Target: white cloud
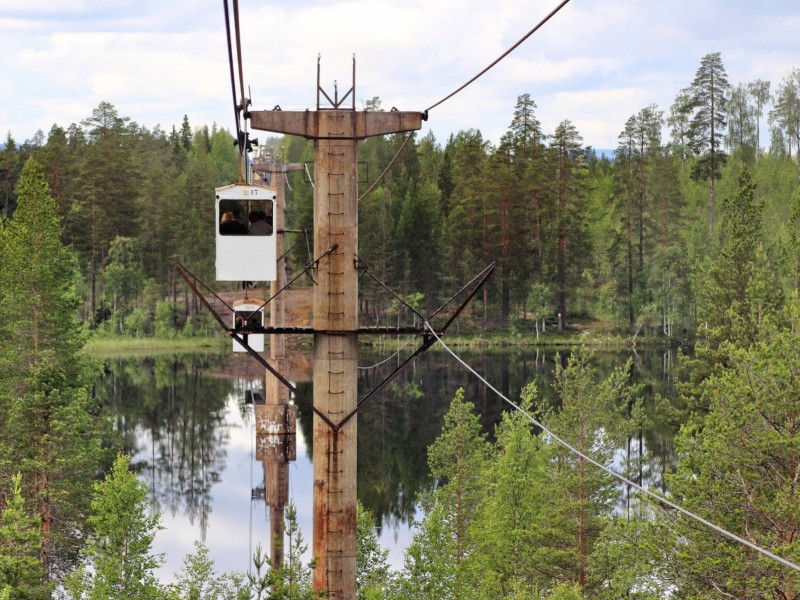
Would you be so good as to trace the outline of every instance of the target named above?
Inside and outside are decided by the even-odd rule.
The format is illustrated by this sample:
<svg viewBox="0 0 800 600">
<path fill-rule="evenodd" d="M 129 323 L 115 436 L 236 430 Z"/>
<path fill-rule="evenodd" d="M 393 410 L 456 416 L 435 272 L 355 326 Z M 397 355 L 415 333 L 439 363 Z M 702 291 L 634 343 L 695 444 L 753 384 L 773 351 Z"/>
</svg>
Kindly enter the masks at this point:
<svg viewBox="0 0 800 600">
<path fill-rule="evenodd" d="M 4 0 L 2 8 L 2 12 L 9 13 L 18 13 L 39 15 L 56 14 L 82 13 L 86 11 L 88 6 L 86 2 L 79 0 L 39 0 L 35 3 L 28 0 Z"/>
<path fill-rule="evenodd" d="M 573 1 L 485 76 L 432 112 L 429 126 L 442 141 L 458 129 L 477 128 L 495 142 L 507 127 L 518 95 L 529 92 L 539 106 L 543 125 L 568 118 L 577 124 L 587 143 L 598 146 L 615 137 L 629 115 L 652 102 L 667 110 L 680 88 L 689 84 L 703 54 L 720 50 L 732 83 L 760 78 L 773 81 L 773 89 L 798 61 L 800 17 L 792 0 L 753 4 L 744 0 L 693 2 L 688 0 L 636 3 L 619 0 L 599 0 L 589 3 Z M 34 5 L 11 0 L 0 11 L 0 49 L 5 57 L 4 90 L 0 95 L 0 121 L 22 139 L 55 122 L 64 125 L 87 116 L 101 99 L 113 103 L 122 114 L 150 128 L 158 122 L 167 129 L 188 113 L 195 124 L 215 122 L 233 128 L 223 10 L 217 3 L 131 1 L 108 4 L 92 0 L 47 1 Z M 251 89 L 256 108 L 304 109 L 315 105 L 317 56 L 321 54 L 321 82 L 331 92 L 337 79 L 340 95 L 351 87 L 352 55 L 356 54 L 356 106 L 375 96 L 402 110 L 423 110 L 465 82 L 505 51 L 556 5 L 556 0 L 505 0 L 495 3 L 476 0 L 312 0 L 290 3 L 243 1 L 240 5 L 245 83 Z M 579 94 L 594 98 L 590 108 Z"/>
</svg>

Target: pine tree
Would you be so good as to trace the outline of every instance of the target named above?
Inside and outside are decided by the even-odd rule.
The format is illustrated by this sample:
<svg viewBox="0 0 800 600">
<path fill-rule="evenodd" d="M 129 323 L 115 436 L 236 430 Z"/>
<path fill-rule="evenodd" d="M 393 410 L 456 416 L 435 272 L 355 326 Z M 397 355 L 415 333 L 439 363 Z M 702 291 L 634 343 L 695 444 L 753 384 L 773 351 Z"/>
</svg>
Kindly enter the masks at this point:
<svg viewBox="0 0 800 600">
<path fill-rule="evenodd" d="M 732 532 L 797 564 L 800 560 L 800 502 L 796 483 L 800 460 L 800 419 L 797 409 L 800 355 L 800 313 L 796 297 L 790 306 L 788 327 L 770 326 L 760 342 L 746 348 L 730 349 L 727 365 L 700 385 L 701 404 L 707 409 L 684 425 L 676 439 L 676 447 L 681 458 L 677 472 L 666 481 L 678 503 Z M 796 573 L 681 516 L 673 518 L 679 542 L 670 567 L 677 584 L 676 592 L 681 597 L 795 598 L 799 588 Z"/>
<path fill-rule="evenodd" d="M 111 598 L 122 600 L 143 600 L 164 598 L 164 594 L 154 575 L 154 570 L 162 564 L 164 558 L 151 552 L 154 537 L 159 528 L 159 516 L 148 516 L 148 492 L 146 487 L 129 468 L 129 457 L 121 453 L 115 461 L 111 471 L 102 482 L 95 483 L 89 522 L 91 534 L 83 551 L 86 565 L 73 574 L 68 582 L 69 591 L 75 599 L 104 600 Z"/>
<path fill-rule="evenodd" d="M 716 209 L 715 182 L 721 177 L 722 167 L 725 163 L 726 155 L 721 150 L 724 137 L 724 131 L 727 121 L 727 104 L 726 93 L 729 87 L 725 70 L 719 52 L 704 55 L 690 89 L 691 103 L 694 113 L 689 128 L 689 136 L 694 153 L 702 155 L 693 168 L 692 175 L 696 180 L 708 180 L 710 185 L 708 218 L 710 232 L 714 232 Z"/>
<path fill-rule="evenodd" d="M 81 181 L 83 188 L 74 205 L 80 227 L 75 228 L 75 246 L 81 253 L 87 267 L 89 283 L 88 289 L 91 314 L 95 315 L 102 292 L 101 269 L 111 243 L 117 236 L 134 237 L 139 233 L 135 216 L 136 182 L 139 177 L 137 155 L 134 151 L 137 131 L 128 118 L 120 117 L 115 107 L 107 102 L 101 102 L 83 123 L 87 130 L 88 142 L 81 169 Z"/>
<path fill-rule="evenodd" d="M 303 558 L 308 548 L 305 542 L 297 520 L 297 511 L 293 503 L 288 503 L 285 510 L 285 519 L 286 525 L 285 532 L 286 538 L 283 563 L 270 571 L 271 592 L 268 597 L 278 600 L 311 600 L 325 596 L 324 592 L 314 591 L 312 587 L 312 573 L 313 563 L 303 563 Z"/>
<path fill-rule="evenodd" d="M 555 387 L 560 401 L 557 409 L 540 401 L 539 409 L 548 428 L 581 452 L 602 464 L 611 467 L 615 452 L 635 433 L 640 410 L 636 396 L 640 390 L 628 384 L 631 362 L 617 369 L 601 381 L 596 369 L 590 364 L 591 354 L 581 346 L 570 354 L 566 367 L 562 367 L 560 357 L 556 359 Z M 555 457 L 553 478 L 564 497 L 557 503 L 561 526 L 560 534 L 561 542 L 556 544 L 570 558 L 562 563 L 563 577 L 578 584 L 583 589 L 587 584 L 587 571 L 594 544 L 613 510 L 617 494 L 615 479 L 562 446 L 552 448 Z"/>
<path fill-rule="evenodd" d="M 423 521 L 415 526 L 416 530 L 411 543 L 404 553 L 404 564 L 396 579 L 392 584 L 389 596 L 392 600 L 437 600 L 456 597 L 456 573 L 455 548 L 453 523 L 441 503 L 436 502 L 428 508 Z"/>
<path fill-rule="evenodd" d="M 507 597 L 533 597 L 563 578 L 565 554 L 554 540 L 562 524 L 555 509 L 559 500 L 550 466 L 552 455 L 550 449 L 533 430 L 533 425 L 520 411 L 507 411 L 496 430 L 496 446 L 494 454 L 481 471 L 481 494 L 479 503 L 468 529 L 470 550 L 459 569 L 463 588 L 473 597 L 484 599 Z M 523 390 L 522 408 L 531 411 L 536 393 L 534 385 Z"/>
<path fill-rule="evenodd" d="M 170 587 L 170 591 L 178 598 L 188 600 L 250 600 L 251 596 L 242 574 L 219 574 L 215 569 L 214 561 L 209 556 L 208 548 L 201 541 L 196 541 L 194 546 L 195 551 L 184 558 L 183 566 L 180 572 L 176 574 L 176 583 Z"/>
<path fill-rule="evenodd" d="M 581 145 L 582 139 L 576 128 L 570 121 L 566 120 L 558 125 L 553 135 L 549 148 L 553 181 L 552 198 L 552 231 L 550 267 L 551 279 L 555 295 L 558 318 L 557 330 L 562 331 L 568 322 L 568 299 L 583 269 L 585 258 L 591 253 L 590 241 L 586 235 L 584 221 L 584 209 L 586 201 L 586 178 L 588 174 Z"/>
</svg>

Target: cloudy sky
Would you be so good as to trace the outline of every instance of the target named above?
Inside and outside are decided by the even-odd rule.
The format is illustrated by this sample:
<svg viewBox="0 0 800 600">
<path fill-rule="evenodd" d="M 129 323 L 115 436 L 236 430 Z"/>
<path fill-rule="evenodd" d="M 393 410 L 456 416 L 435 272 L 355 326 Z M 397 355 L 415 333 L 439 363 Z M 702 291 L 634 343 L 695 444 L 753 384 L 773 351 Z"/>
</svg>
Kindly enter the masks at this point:
<svg viewBox="0 0 800 600">
<path fill-rule="evenodd" d="M 431 130 L 442 143 L 451 133 L 475 127 L 494 142 L 507 130 L 518 95 L 530 93 L 546 134 L 565 118 L 573 121 L 588 146 L 612 149 L 627 118 L 652 103 L 667 111 L 678 91 L 690 83 L 703 55 L 719 51 L 732 84 L 760 79 L 771 80 L 773 91 L 792 68 L 800 66 L 800 4 L 795 0 L 572 0 L 558 15 L 491 71 L 455 97 L 432 110 L 423 131 Z M 234 129 L 223 7 L 219 0 L 0 0 L 0 137 L 10 131 L 18 143 L 56 124 L 63 126 L 86 119 L 100 101 L 109 101 L 123 115 L 148 128 L 178 126 L 186 113 L 192 125 L 216 123 Z M 331 92 L 336 79 L 341 93 L 350 88 L 353 54 L 357 62 L 357 107 L 377 95 L 385 108 L 424 111 L 496 59 L 558 4 L 558 0 L 353 0 L 240 0 L 244 77 L 256 109 L 302 109 L 314 107 L 317 55 L 321 55 L 322 85 Z"/>
</svg>

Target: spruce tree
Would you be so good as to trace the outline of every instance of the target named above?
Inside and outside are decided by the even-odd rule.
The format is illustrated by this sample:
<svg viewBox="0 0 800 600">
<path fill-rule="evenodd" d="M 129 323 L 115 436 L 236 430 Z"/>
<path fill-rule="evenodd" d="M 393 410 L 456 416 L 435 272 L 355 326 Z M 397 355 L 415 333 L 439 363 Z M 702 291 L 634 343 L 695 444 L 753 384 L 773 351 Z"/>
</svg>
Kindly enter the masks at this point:
<svg viewBox="0 0 800 600">
<path fill-rule="evenodd" d="M 456 563 L 460 562 L 466 554 L 466 533 L 469 522 L 473 519 L 481 493 L 480 474 L 489 451 L 489 447 L 486 441 L 472 403 L 464 400 L 464 391 L 461 387 L 456 393 L 446 414 L 442 432 L 428 450 L 428 461 L 432 475 L 443 483 L 438 493 L 445 511 L 453 523 L 456 552 Z"/>
</svg>

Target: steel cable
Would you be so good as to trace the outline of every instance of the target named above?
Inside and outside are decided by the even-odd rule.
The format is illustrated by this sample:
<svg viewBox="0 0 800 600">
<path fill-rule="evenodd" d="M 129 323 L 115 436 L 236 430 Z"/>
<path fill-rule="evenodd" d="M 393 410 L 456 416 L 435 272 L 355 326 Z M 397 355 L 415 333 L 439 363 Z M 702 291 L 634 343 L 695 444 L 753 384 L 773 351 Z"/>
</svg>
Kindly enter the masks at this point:
<svg viewBox="0 0 800 600">
<path fill-rule="evenodd" d="M 494 61 L 468 81 L 445 97 L 429 107 L 424 111 L 426 113 L 443 103 L 467 87 L 491 69 L 519 46 L 563 8 L 571 0 L 564 0 L 533 28 Z"/>
<path fill-rule="evenodd" d="M 523 415 L 546 434 L 570 451 L 613 477 L 661 503 L 666 505 L 730 539 L 739 543 L 791 569 L 800 572 L 799 566 L 709 521 L 671 501 L 649 490 L 605 466 L 574 447 L 553 432 L 523 409 L 500 392 L 456 354 L 442 341 L 427 321 L 425 326 L 442 346 L 463 366 L 499 397 Z"/>
</svg>

